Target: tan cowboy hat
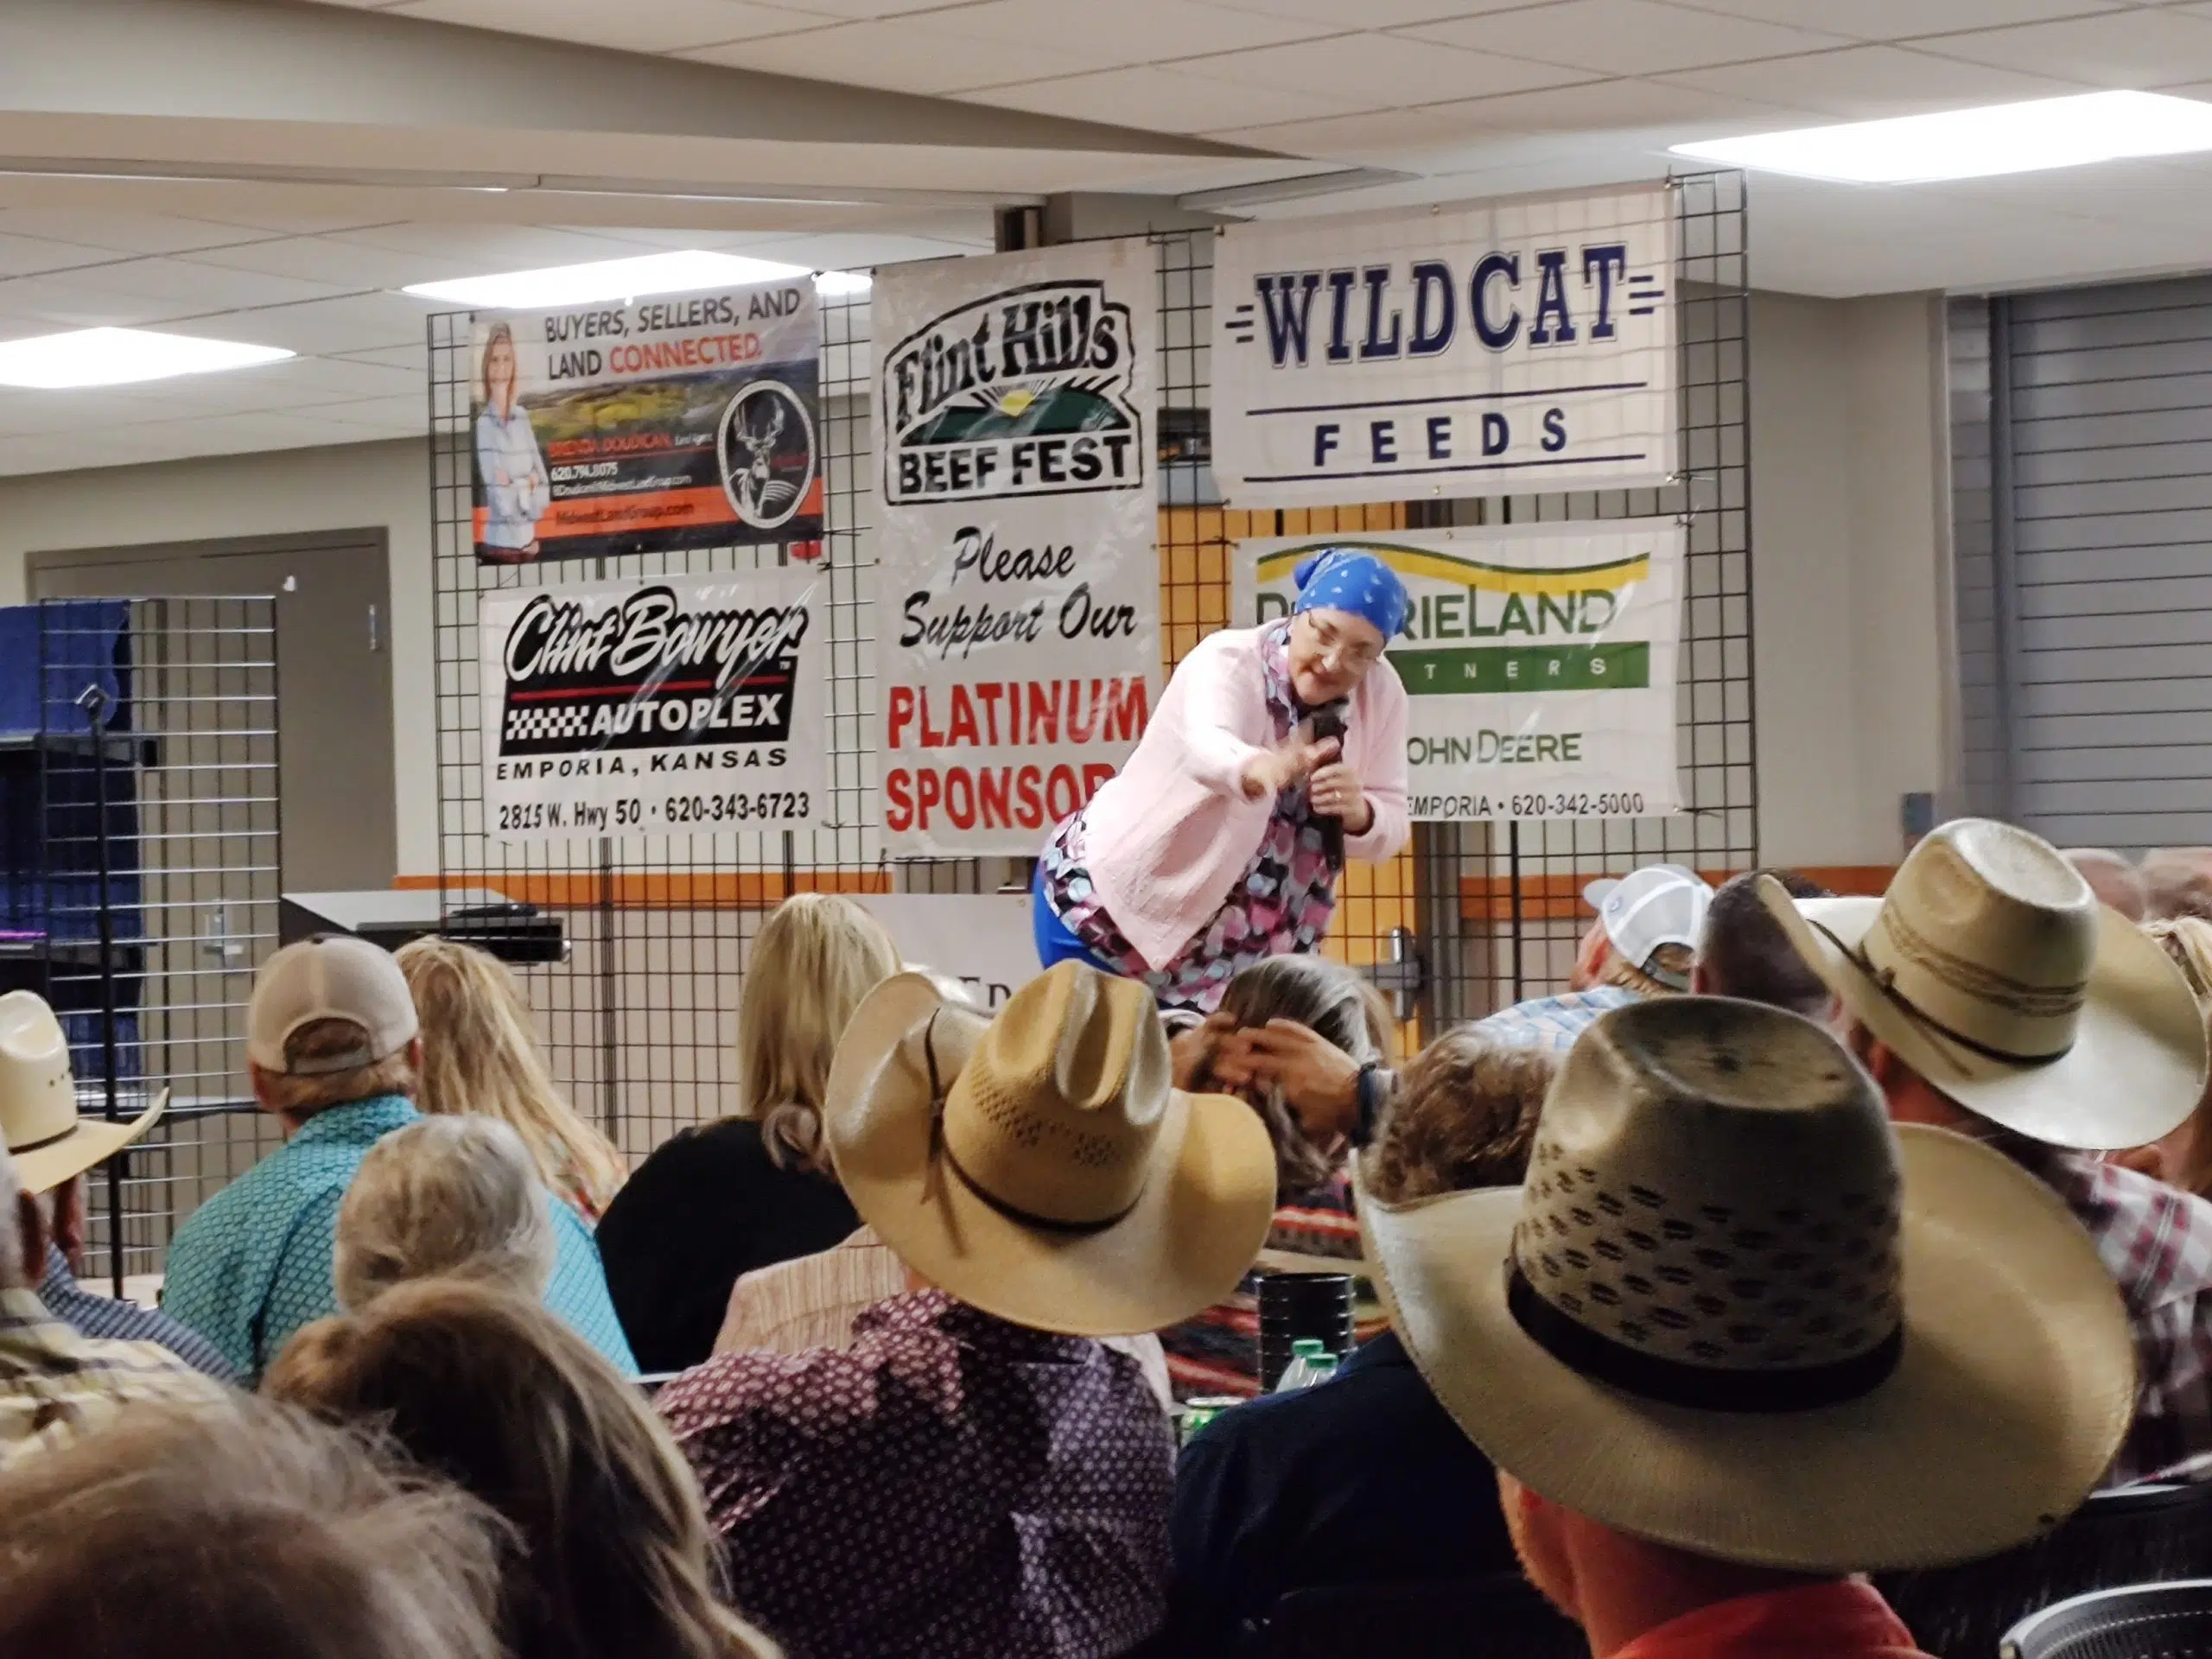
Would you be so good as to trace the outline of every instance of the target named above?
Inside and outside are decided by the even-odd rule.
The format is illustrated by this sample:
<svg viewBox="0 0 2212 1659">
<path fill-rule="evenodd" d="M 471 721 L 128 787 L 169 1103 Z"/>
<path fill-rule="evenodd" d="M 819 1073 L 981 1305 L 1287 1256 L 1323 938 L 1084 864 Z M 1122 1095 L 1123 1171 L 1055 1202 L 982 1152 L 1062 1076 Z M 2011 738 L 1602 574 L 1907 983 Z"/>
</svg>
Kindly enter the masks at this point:
<svg viewBox="0 0 2212 1659">
<path fill-rule="evenodd" d="M 1186 1318 L 1231 1293 L 1265 1240 L 1274 1205 L 1273 1153 L 1261 1116 L 1240 1099 L 1173 1090 L 1166 1039 L 1150 994 L 1141 985 L 1066 962 L 1027 983 L 992 1020 L 946 1000 L 928 976 L 906 972 L 880 983 L 855 1012 L 836 1052 L 826 1091 L 825 1135 L 839 1179 L 861 1218 L 912 1270 L 961 1300 L 1013 1322 L 1048 1332 L 1099 1338 L 1149 1332 Z"/>
<path fill-rule="evenodd" d="M 1655 999 L 1602 1014 L 1569 1050 L 1541 1117 L 1527 1185 L 1359 1206 L 1395 1327 L 1440 1402 L 1492 1461 L 1541 1496 L 1618 1530 L 1719 1559 L 1821 1574 L 1936 1565 L 1995 1553 L 2050 1529 L 2081 1503 L 2108 1466 L 2132 1421 L 2137 1380 L 2127 1313 L 2091 1241 L 2050 1190 L 1994 1149 L 1939 1129 L 1891 1129 L 1873 1083 L 1821 1027 L 1786 1011 L 1722 998 Z"/>
<path fill-rule="evenodd" d="M 142 1137 L 162 1116 L 169 1096 L 165 1088 L 135 1119 L 118 1122 L 79 1115 L 67 1038 L 50 1007 L 32 991 L 16 990 L 0 995 L 0 1128 L 23 1191 L 34 1194 L 48 1192 L 100 1163 Z"/>
<path fill-rule="evenodd" d="M 2190 1117 L 2205 1090 L 2206 1027 L 2185 978 L 2156 941 L 2094 898 L 2085 880 L 2061 853 L 2027 830 L 1992 820 L 1962 819 L 1942 825 L 1914 847 L 1879 900 L 1859 896 L 1794 900 L 1769 877 L 1759 893 L 1799 953 L 1871 1033 L 1941 1092 L 1984 1118 L 2042 1142 L 2075 1148 L 2132 1147 L 2160 1139 Z"/>
</svg>

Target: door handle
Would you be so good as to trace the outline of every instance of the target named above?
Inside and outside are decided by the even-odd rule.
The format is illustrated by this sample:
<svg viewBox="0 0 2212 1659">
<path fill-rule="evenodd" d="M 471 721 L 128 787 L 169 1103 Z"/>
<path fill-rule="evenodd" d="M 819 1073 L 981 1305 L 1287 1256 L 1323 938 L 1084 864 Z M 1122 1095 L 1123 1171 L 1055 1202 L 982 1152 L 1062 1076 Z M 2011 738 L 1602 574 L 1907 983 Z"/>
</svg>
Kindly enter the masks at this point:
<svg viewBox="0 0 2212 1659">
<path fill-rule="evenodd" d="M 381 651 L 378 606 L 372 602 L 367 607 L 368 636 L 368 650 L 373 654 Z"/>
</svg>

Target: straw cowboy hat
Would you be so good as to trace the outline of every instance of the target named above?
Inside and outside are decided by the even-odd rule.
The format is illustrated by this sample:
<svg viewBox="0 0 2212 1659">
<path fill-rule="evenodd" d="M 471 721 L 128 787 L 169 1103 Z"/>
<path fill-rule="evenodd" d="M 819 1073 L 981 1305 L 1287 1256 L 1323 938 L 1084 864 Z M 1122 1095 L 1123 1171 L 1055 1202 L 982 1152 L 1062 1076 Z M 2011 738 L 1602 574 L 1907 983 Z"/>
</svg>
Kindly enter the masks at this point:
<svg viewBox="0 0 2212 1659">
<path fill-rule="evenodd" d="M 1883 896 L 1794 900 L 1769 877 L 1759 892 L 1800 954 L 1872 1034 L 1945 1096 L 1987 1120 L 2046 1144 L 2087 1149 L 2138 1147 L 2164 1137 L 2190 1116 L 2203 1094 L 2207 1062 L 2205 1023 L 2183 976 L 2156 941 L 2094 898 L 2086 881 L 2061 853 L 2027 830 L 1991 820 L 1960 819 L 1940 827 L 1914 847 Z"/>
<path fill-rule="evenodd" d="M 1238 1098 L 1173 1090 L 1167 1041 L 1151 995 L 1141 985 L 1065 962 L 1020 988 L 993 1020 L 947 1000 L 926 976 L 906 972 L 880 983 L 856 1010 L 836 1050 L 826 1090 L 825 1135 L 839 1179 L 860 1216 L 909 1268 L 959 1300 L 1017 1324 L 1065 1334 L 1099 1337 L 1147 1332 L 1186 1318 L 1231 1292 L 1264 1242 L 1274 1205 L 1273 1153 L 1261 1116 Z"/>
<path fill-rule="evenodd" d="M 0 996 L 0 1128 L 23 1191 L 35 1194 L 54 1189 L 137 1141 L 155 1124 L 167 1105 L 166 1089 L 133 1120 L 118 1122 L 79 1115 L 67 1038 L 50 1007 L 33 992 L 17 989 Z"/>
<path fill-rule="evenodd" d="M 1571 1048 L 1542 1110 L 1527 1185 L 1360 1207 L 1395 1325 L 1440 1401 L 1494 1463 L 1544 1497 L 1620 1531 L 1725 1560 L 1818 1573 L 1929 1566 L 1995 1553 L 2053 1527 L 2092 1491 L 2133 1418 L 2137 1377 L 2126 1312 L 2090 1240 L 2049 1189 L 1994 1149 L 1940 1129 L 1891 1129 L 1872 1082 L 1826 1031 L 1795 1014 L 1730 999 L 1659 999 L 1604 1014 Z"/>
</svg>

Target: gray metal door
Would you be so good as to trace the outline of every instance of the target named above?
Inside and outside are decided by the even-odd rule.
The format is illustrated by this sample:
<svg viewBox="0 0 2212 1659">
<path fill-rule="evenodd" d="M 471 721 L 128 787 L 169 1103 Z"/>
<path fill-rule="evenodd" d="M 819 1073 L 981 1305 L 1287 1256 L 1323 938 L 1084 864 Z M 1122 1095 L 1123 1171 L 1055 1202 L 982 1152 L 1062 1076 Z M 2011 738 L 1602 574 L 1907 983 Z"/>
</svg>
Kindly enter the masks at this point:
<svg viewBox="0 0 2212 1659">
<path fill-rule="evenodd" d="M 384 533 L 378 531 L 287 539 L 36 553 L 29 560 L 29 581 L 34 598 L 270 594 L 276 600 L 283 887 L 294 892 L 389 888 L 397 870 L 389 627 L 389 574 Z"/>
<path fill-rule="evenodd" d="M 2005 805 L 2012 816 L 2058 843 L 2139 850 L 2159 845 L 2212 843 L 2212 277 L 2001 297 L 1989 302 L 1993 573 L 2000 679 Z"/>
</svg>

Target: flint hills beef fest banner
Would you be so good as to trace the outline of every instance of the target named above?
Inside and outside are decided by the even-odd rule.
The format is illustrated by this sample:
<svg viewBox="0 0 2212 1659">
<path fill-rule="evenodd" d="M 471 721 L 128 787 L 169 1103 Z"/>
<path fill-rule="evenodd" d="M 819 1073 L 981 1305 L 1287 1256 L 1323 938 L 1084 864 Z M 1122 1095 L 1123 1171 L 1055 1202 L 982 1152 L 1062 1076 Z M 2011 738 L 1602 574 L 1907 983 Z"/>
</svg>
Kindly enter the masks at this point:
<svg viewBox="0 0 2212 1659">
<path fill-rule="evenodd" d="M 818 825 L 830 820 L 824 687 L 829 636 L 827 580 L 803 568 L 700 577 L 664 577 L 613 585 L 556 586 L 486 593 L 479 601 L 486 832 L 499 842 L 545 842 L 576 836 L 690 834 Z"/>
<path fill-rule="evenodd" d="M 877 613 L 880 831 L 891 855 L 1036 853 L 1053 824 L 1084 803 L 1134 749 L 1156 694 L 1159 638 L 1155 502 L 1154 254 L 1141 238 L 880 270 L 872 302 L 878 359 L 874 429 L 882 490 Z"/>
<path fill-rule="evenodd" d="M 1677 520 L 1651 519 L 1243 541 L 1233 557 L 1232 625 L 1261 625 L 1290 613 L 1297 563 L 1322 547 L 1353 546 L 1375 554 L 1398 572 L 1414 601 L 1406 632 L 1387 652 L 1408 695 L 1409 815 L 1417 822 L 1661 816 L 1679 810 L 1676 682 L 1687 531 Z"/>
<path fill-rule="evenodd" d="M 803 276 L 790 281 L 612 304 L 474 317 L 471 348 L 474 543 L 481 563 L 524 563 L 732 544 L 819 542 L 823 501 L 818 380 L 819 323 L 815 284 Z"/>
<path fill-rule="evenodd" d="M 1230 505 L 1245 508 L 1493 495 L 1660 484 L 1677 470 L 1674 198 L 1663 184 L 1553 197 L 1230 226 L 1216 241 L 1212 349 L 1214 474 Z"/>
</svg>

